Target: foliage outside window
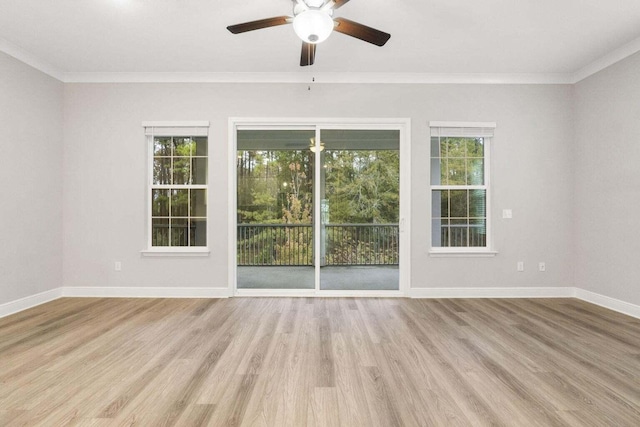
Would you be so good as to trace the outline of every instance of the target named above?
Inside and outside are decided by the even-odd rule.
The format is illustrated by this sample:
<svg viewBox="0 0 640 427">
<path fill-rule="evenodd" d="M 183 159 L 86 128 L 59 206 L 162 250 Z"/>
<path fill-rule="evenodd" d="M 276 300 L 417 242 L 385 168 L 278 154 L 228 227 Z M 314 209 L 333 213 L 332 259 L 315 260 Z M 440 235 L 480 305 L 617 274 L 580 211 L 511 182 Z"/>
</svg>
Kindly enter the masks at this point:
<svg viewBox="0 0 640 427">
<path fill-rule="evenodd" d="M 237 174 L 238 251 L 238 265 L 313 265 L 313 236 L 312 223 L 313 201 L 313 154 L 308 150 L 238 150 Z"/>
<path fill-rule="evenodd" d="M 432 248 L 475 248 L 488 248 L 488 215 L 487 211 L 489 190 L 488 181 L 488 163 L 489 145 L 493 132 L 493 127 L 457 126 L 435 126 L 431 125 L 431 160 Z"/>
<path fill-rule="evenodd" d="M 207 223 L 207 185 L 208 137 L 201 135 L 202 131 L 190 133 L 188 129 L 174 129 L 173 132 L 156 128 L 149 137 L 152 155 L 150 199 L 151 226 L 150 241 L 151 247 L 169 247 L 173 248 L 188 247 L 206 247 Z"/>
<path fill-rule="evenodd" d="M 344 149 L 349 140 L 334 142 L 328 137 L 326 148 L 320 155 L 321 199 L 322 232 L 321 233 L 321 265 L 398 264 L 399 170 L 399 153 L 397 149 L 362 150 Z M 308 149 L 308 139 L 316 134 L 312 133 L 300 141 L 305 150 L 291 149 L 253 149 L 255 142 L 251 139 L 248 148 L 240 142 L 237 154 L 237 177 L 238 265 L 314 265 L 313 225 L 314 153 Z M 268 131 L 263 131 L 261 137 L 267 139 Z"/>
</svg>

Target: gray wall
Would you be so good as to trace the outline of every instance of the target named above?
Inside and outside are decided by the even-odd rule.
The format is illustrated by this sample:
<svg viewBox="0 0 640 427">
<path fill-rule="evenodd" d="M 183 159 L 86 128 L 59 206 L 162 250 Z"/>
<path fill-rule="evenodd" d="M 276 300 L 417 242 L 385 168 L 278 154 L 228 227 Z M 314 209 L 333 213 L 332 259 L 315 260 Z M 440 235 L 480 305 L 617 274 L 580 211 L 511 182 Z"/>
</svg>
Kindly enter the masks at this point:
<svg viewBox="0 0 640 427">
<path fill-rule="evenodd" d="M 5 54 L 0 51 L 0 182 L 2 186 L 0 208 L 0 304 L 59 287 L 62 283 L 62 212 L 63 84 L 52 78 Z"/>
<path fill-rule="evenodd" d="M 65 161 L 64 174 L 64 285 L 69 286 L 142 286 L 227 287 L 228 117 L 408 117 L 412 119 L 412 265 L 411 280 L 413 287 L 544 286 L 572 286 L 572 164 L 574 160 L 571 85 L 399 85 L 315 84 L 309 92 L 304 84 L 66 84 L 64 100 Z M 210 120 L 210 157 L 209 238 L 211 254 L 208 258 L 142 258 L 139 251 L 145 248 L 146 148 L 141 122 L 145 120 Z M 428 254 L 430 238 L 429 218 L 430 204 L 428 162 L 430 120 L 498 122 L 492 156 L 492 209 L 495 249 L 500 253 L 494 258 L 431 258 Z M 513 208 L 514 219 L 501 219 L 502 208 Z M 516 273 L 516 261 L 526 261 L 526 272 Z M 537 261 L 547 262 L 547 272 L 537 272 Z M 114 272 L 114 260 L 122 261 L 122 272 Z"/>
<path fill-rule="evenodd" d="M 640 304 L 640 184 L 640 55 L 638 53 L 578 83 L 574 89 L 576 150 L 574 155 L 575 171 L 574 187 L 575 195 L 574 212 L 576 236 L 575 243 L 575 286 L 594 292 L 635 304 Z"/>
</svg>

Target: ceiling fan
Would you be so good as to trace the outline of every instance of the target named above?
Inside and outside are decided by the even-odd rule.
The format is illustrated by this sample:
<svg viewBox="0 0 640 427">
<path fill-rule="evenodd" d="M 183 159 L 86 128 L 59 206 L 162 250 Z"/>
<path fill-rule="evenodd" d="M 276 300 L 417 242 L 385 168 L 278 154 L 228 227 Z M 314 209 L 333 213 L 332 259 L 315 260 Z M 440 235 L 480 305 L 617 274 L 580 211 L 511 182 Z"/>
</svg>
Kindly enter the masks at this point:
<svg viewBox="0 0 640 427">
<path fill-rule="evenodd" d="M 345 5 L 350 0 L 292 0 L 294 4 L 293 11 L 293 16 L 281 16 L 253 21 L 229 26 L 227 28 L 231 33 L 236 34 L 271 27 L 288 24 L 292 24 L 295 32 L 302 41 L 302 46 L 300 66 L 308 66 L 314 63 L 317 44 L 327 39 L 333 30 L 381 47 L 390 39 L 390 34 L 381 31 L 344 18 L 333 18 L 333 11 Z"/>
</svg>

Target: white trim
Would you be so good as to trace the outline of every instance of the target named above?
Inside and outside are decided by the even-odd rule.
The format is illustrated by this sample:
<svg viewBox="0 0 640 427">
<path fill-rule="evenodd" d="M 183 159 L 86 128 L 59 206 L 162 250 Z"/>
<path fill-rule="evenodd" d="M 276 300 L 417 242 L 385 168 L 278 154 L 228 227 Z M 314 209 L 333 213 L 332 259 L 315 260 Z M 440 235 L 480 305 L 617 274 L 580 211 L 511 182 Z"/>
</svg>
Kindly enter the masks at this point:
<svg viewBox="0 0 640 427">
<path fill-rule="evenodd" d="M 237 289 L 234 296 L 241 297 L 313 297 L 324 298 L 347 297 L 363 297 L 367 298 L 371 297 L 380 298 L 397 298 L 405 296 L 403 292 L 395 290 L 390 291 L 378 290 L 327 290 L 305 289 L 248 289 Z"/>
<path fill-rule="evenodd" d="M 316 293 L 315 289 L 236 289 L 233 296 L 244 297 L 314 297 Z"/>
<path fill-rule="evenodd" d="M 210 121 L 142 121 L 142 127 L 203 127 L 210 128 Z"/>
<path fill-rule="evenodd" d="M 153 249 L 141 250 L 140 252 L 143 257 L 208 257 L 210 254 L 210 250 L 206 249 L 190 249 L 192 248 L 177 249 L 178 247 L 174 248 L 168 249 Z"/>
<path fill-rule="evenodd" d="M 328 83 L 333 84 L 346 84 L 350 83 L 363 84 L 572 84 L 573 74 L 569 73 L 434 73 L 334 72 L 325 72 L 310 74 L 306 72 L 171 72 L 65 72 L 64 77 L 64 82 L 69 83 L 301 83 L 308 84 L 312 82 L 316 84 Z"/>
<path fill-rule="evenodd" d="M 62 288 L 57 288 L 29 296 L 5 303 L 0 304 L 0 318 L 8 316 L 37 306 L 57 299 L 62 296 Z"/>
<path fill-rule="evenodd" d="M 322 204 L 321 192 L 323 183 L 326 189 L 326 171 L 325 174 L 325 180 L 324 184 L 321 177 L 322 173 L 322 153 L 320 149 L 320 145 L 322 140 L 321 134 L 322 130 L 320 126 L 315 126 L 314 142 L 315 148 L 313 159 L 313 167 L 314 171 L 313 184 L 313 211 L 312 224 L 314 252 L 314 281 L 315 291 L 320 291 L 321 275 L 320 269 L 315 266 L 321 266 L 321 245 L 322 223 L 321 202 Z"/>
<path fill-rule="evenodd" d="M 439 130 L 437 139 L 443 138 L 441 129 L 461 129 L 463 133 L 468 130 L 467 136 L 472 137 L 478 131 L 478 136 L 482 133 L 482 129 L 493 129 L 483 136 L 484 140 L 483 162 L 484 172 L 484 185 L 433 185 L 431 182 L 433 178 L 433 171 L 429 172 L 430 189 L 430 203 L 433 199 L 433 192 L 441 190 L 483 190 L 485 194 L 485 216 L 486 238 L 485 247 L 464 247 L 434 246 L 433 226 L 431 227 L 429 256 L 436 257 L 450 256 L 481 257 L 491 257 L 498 253 L 493 250 L 492 206 L 491 167 L 491 160 L 493 152 L 493 131 L 496 127 L 496 122 L 432 121 L 431 121 L 428 123 L 431 130 L 431 140 L 434 136 L 433 130 Z M 431 144 L 429 150 L 429 169 L 433 161 Z M 433 222 L 433 207 L 430 206 L 429 222 Z"/>
<path fill-rule="evenodd" d="M 228 121 L 229 154 L 228 213 L 228 279 L 233 293 L 237 295 L 245 295 L 252 290 L 237 289 L 237 214 L 236 210 L 237 186 L 236 164 L 237 158 L 237 130 L 242 129 L 281 129 L 307 127 L 311 130 L 316 130 L 316 141 L 320 141 L 318 131 L 329 129 L 361 129 L 374 130 L 393 129 L 399 131 L 400 142 L 400 222 L 404 238 L 400 239 L 399 291 L 376 291 L 370 296 L 402 296 L 410 287 L 411 255 L 410 251 L 411 221 L 411 170 L 411 118 L 405 118 L 254 118 L 230 117 Z M 313 289 L 320 296 L 369 296 L 369 291 L 348 291 L 344 294 L 334 294 L 327 290 Z M 290 295 L 288 290 L 257 290 L 261 295 L 272 296 Z M 319 258 L 319 237 L 314 234 L 315 253 Z M 315 272 L 315 284 L 320 284 L 318 268 Z M 314 215 L 319 218 L 319 203 L 314 208 Z M 319 195 L 319 189 L 314 188 L 314 199 Z M 318 182 L 319 169 L 316 168 L 315 182 Z M 294 290 L 299 293 L 306 290 Z M 252 297 L 258 295 L 251 292 Z M 308 289 L 304 296 L 308 296 Z"/>
<path fill-rule="evenodd" d="M 461 288 L 412 288 L 404 296 L 402 291 L 341 291 L 287 290 L 238 289 L 234 295 L 241 297 L 265 297 L 269 296 L 308 297 L 401 297 L 406 296 L 412 298 L 574 298 L 640 319 L 640 306 L 578 288 L 572 287 L 475 288 L 459 287 Z M 14 314 L 63 297 L 95 297 L 160 298 L 225 298 L 233 295 L 230 288 L 186 288 L 164 287 L 61 287 L 5 303 L 0 305 L 0 318 Z"/>
<path fill-rule="evenodd" d="M 412 198 L 411 191 L 411 162 L 412 164 L 411 149 L 412 145 L 411 138 L 411 119 L 407 118 L 398 120 L 400 131 L 400 171 L 399 175 L 400 185 L 399 233 L 400 235 L 399 251 L 400 267 L 407 266 L 404 268 L 399 268 L 399 290 L 403 297 L 407 293 L 411 286 L 411 226 L 412 222 L 411 209 Z"/>
<path fill-rule="evenodd" d="M 592 75 L 640 51 L 640 37 L 639 37 L 592 62 L 583 67 L 572 74 L 571 83 L 574 84 L 579 82 Z"/>
<path fill-rule="evenodd" d="M 579 299 L 602 307 L 640 319 L 640 305 L 636 305 L 610 297 L 599 294 L 579 288 L 575 288 L 575 296 Z"/>
<path fill-rule="evenodd" d="M 62 82 L 65 82 L 65 73 L 60 70 L 56 67 L 19 47 L 3 38 L 0 38 L 0 51 L 32 67 L 37 70 L 42 72 Z"/>
<path fill-rule="evenodd" d="M 228 157 L 229 161 L 227 174 L 228 180 L 228 231 L 227 235 L 228 245 L 228 280 L 229 292 L 232 294 L 237 294 L 237 200 L 237 139 L 238 122 L 241 120 L 237 118 L 229 118 L 227 127 L 228 135 Z"/>
<path fill-rule="evenodd" d="M 458 128 L 496 128 L 497 126 L 496 122 L 473 122 L 451 121 L 429 121 L 428 124 L 429 127 L 438 127 L 451 128 L 449 127 Z"/>
<path fill-rule="evenodd" d="M 571 287 L 507 287 L 503 288 L 495 287 L 481 288 L 467 287 L 453 288 L 412 288 L 407 295 L 412 298 L 570 298 L 575 297 L 575 288 Z"/>
<path fill-rule="evenodd" d="M 75 297 L 130 298 L 225 298 L 231 296 L 228 288 L 180 287 L 64 287 L 62 290 L 62 297 Z"/>
<path fill-rule="evenodd" d="M 204 190 L 205 194 L 205 200 L 208 200 L 210 179 L 209 154 L 209 121 L 143 121 L 142 125 L 145 129 L 161 129 L 170 130 L 194 128 L 207 129 L 206 136 L 207 152 L 206 156 L 190 156 L 190 159 L 199 158 L 206 158 L 207 172 L 206 184 L 198 184 L 158 185 L 153 183 L 154 159 L 154 136 L 153 132 L 145 136 L 147 147 L 147 166 L 146 213 L 147 247 L 141 251 L 142 256 L 149 257 L 195 257 L 209 256 L 210 251 L 207 246 L 189 246 L 192 240 L 189 233 L 187 237 L 187 246 L 153 246 L 153 230 L 152 197 L 153 190 L 173 189 Z M 207 222 L 205 243 L 209 243 L 209 203 L 206 204 L 204 217 Z M 193 216 L 187 218 L 201 219 L 203 217 Z M 172 149 L 171 157 L 172 167 L 174 157 Z M 171 241 L 171 229 L 169 229 L 169 238 Z M 174 217 L 168 215 L 169 222 Z"/>
</svg>

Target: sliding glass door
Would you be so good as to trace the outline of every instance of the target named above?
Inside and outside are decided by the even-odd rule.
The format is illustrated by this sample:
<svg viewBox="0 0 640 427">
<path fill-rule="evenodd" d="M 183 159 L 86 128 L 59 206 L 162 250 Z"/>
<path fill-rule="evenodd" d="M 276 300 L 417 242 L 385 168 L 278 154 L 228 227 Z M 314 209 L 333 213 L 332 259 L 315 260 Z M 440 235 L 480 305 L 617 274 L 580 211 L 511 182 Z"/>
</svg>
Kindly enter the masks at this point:
<svg viewBox="0 0 640 427">
<path fill-rule="evenodd" d="M 237 222 L 236 269 L 237 289 L 259 292 L 293 290 L 308 292 L 398 291 L 400 287 L 399 273 L 400 257 L 400 129 L 332 128 L 318 126 L 302 127 L 252 127 L 236 129 L 236 213 Z"/>
<path fill-rule="evenodd" d="M 315 130 L 237 130 L 237 289 L 315 289 L 313 211 L 313 199 L 314 153 L 309 150 L 310 141 L 315 135 Z"/>
<path fill-rule="evenodd" d="M 320 182 L 320 290 L 399 290 L 399 130 L 330 129 L 321 131 Z"/>
</svg>

